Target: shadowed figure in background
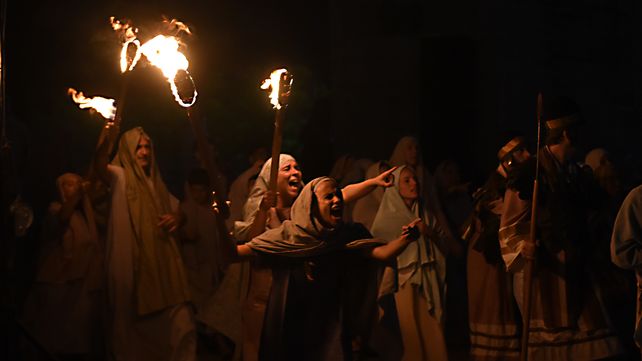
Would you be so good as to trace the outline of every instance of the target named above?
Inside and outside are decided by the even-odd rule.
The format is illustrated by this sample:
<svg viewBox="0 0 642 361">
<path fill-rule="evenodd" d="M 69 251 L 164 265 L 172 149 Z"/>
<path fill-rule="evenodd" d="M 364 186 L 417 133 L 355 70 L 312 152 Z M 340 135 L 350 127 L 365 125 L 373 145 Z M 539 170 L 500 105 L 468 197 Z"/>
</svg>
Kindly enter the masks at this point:
<svg viewBox="0 0 642 361">
<path fill-rule="evenodd" d="M 498 235 L 501 215 L 504 210 L 504 198 L 508 173 L 512 167 L 530 158 L 524 137 L 516 136 L 504 140 L 508 140 L 500 149 L 498 153 L 499 164 L 482 187 L 474 193 L 474 212 L 470 218 L 469 225 L 464 234 L 464 240 L 468 242 L 467 271 L 469 321 L 471 349 L 470 356 L 472 360 L 515 360 L 519 359 L 521 320 L 513 294 L 512 275 L 506 271 L 501 255 Z"/>
<path fill-rule="evenodd" d="M 87 360 L 99 358 L 102 344 L 101 322 L 103 277 L 102 255 L 95 224 L 92 206 L 84 191 L 82 178 L 78 174 L 66 173 L 57 178 L 57 184 L 60 200 L 50 204 L 42 235 L 42 242 L 36 279 L 33 285 L 25 306 L 25 325 L 46 349 L 64 360 L 72 356 L 79 360 Z"/>
<path fill-rule="evenodd" d="M 613 263 L 622 268 L 635 271 L 635 275 L 637 282 L 637 293 L 636 302 L 637 310 L 635 318 L 635 329 L 633 334 L 633 338 L 638 347 L 642 347 L 642 186 L 638 186 L 631 191 L 626 197 L 618 213 L 614 225 L 610 247 L 610 252 Z"/>
<path fill-rule="evenodd" d="M 400 235 L 387 243 L 374 239 L 361 224 L 343 223 L 343 193 L 332 178 L 322 177 L 314 180 L 305 186 L 292 206 L 290 220 L 286 220 L 278 227 L 267 231 L 243 245 L 238 246 L 239 257 L 261 257 L 272 270 L 274 281 L 269 296 L 260 352 L 260 360 L 350 360 L 352 356 L 353 323 L 346 317 L 359 310 L 352 308 L 361 302 L 349 302 L 355 297 L 375 299 L 376 295 L 373 288 L 368 288 L 372 294 L 355 293 L 354 286 L 376 280 L 376 272 L 368 275 L 360 282 L 348 282 L 355 276 L 350 269 L 361 266 L 370 259 L 384 261 L 393 258 L 414 240 L 418 232 L 413 228 L 416 222 L 411 222 L 399 230 Z"/>
<path fill-rule="evenodd" d="M 599 272 L 591 255 L 595 251 L 589 232 L 589 211 L 600 208 L 605 195 L 588 171 L 572 161 L 578 134 L 578 127 L 582 121 L 577 105 L 568 98 L 544 98 L 544 108 L 543 117 L 546 128 L 545 144 L 538 152 L 537 160 L 531 159 L 514 168 L 510 175 L 504 199 L 505 210 L 502 214 L 499 235 L 502 255 L 508 271 L 514 274 L 514 292 L 520 311 L 524 312 L 524 259 L 535 257 L 532 282 L 532 308 L 530 313 L 528 360 L 588 360 L 619 356 L 623 350 L 604 310 L 603 299 L 594 273 Z M 536 234 L 536 244 L 528 243 L 536 161 L 540 166 Z"/>
<path fill-rule="evenodd" d="M 226 221 L 229 228 L 233 228 L 235 221 L 241 221 L 243 218 L 243 208 L 252 188 L 248 186 L 251 181 L 251 179 L 257 176 L 261 170 L 264 163 L 269 156 L 265 148 L 261 147 L 256 149 L 250 154 L 249 159 L 251 166 L 238 176 L 231 185 L 229 190 L 228 197 L 231 202 L 230 209 L 230 216 Z"/>
<path fill-rule="evenodd" d="M 233 342 L 239 342 L 238 337 L 240 330 L 240 317 L 236 322 L 230 319 L 231 315 L 222 315 L 217 308 L 226 308 L 219 301 L 219 291 L 230 260 L 229 254 L 233 251 L 234 243 L 229 237 L 222 237 L 219 216 L 212 208 L 212 196 L 210 179 L 205 169 L 195 168 L 190 173 L 186 184 L 185 198 L 180 205 L 181 211 L 185 218 L 184 225 L 180 228 L 181 254 L 187 273 L 193 304 L 196 310 L 197 331 L 203 343 L 199 343 L 199 354 L 204 353 L 206 349 L 221 356 L 226 359 L 230 358 L 233 351 Z"/>
<path fill-rule="evenodd" d="M 150 138 L 140 126 L 122 134 L 116 155 L 111 164 L 108 164 L 108 152 L 117 135 L 118 128 L 107 125 L 107 135 L 97 151 L 96 171 L 106 184 L 110 184 L 112 197 L 106 249 L 107 276 L 111 324 L 109 346 L 113 360 L 155 360 L 195 360 L 196 334 L 192 308 L 187 304 L 191 299 L 186 273 L 175 236 L 180 223 L 178 200 L 169 193 L 161 177 Z"/>
<path fill-rule="evenodd" d="M 381 188 L 379 188 L 356 202 L 352 212 L 352 220 L 356 223 L 362 223 L 366 228 L 370 229 L 375 217 L 385 190 Z M 366 172 L 365 178 L 372 178 L 390 169 L 390 165 L 384 161 L 379 161 L 370 166 Z"/>
</svg>

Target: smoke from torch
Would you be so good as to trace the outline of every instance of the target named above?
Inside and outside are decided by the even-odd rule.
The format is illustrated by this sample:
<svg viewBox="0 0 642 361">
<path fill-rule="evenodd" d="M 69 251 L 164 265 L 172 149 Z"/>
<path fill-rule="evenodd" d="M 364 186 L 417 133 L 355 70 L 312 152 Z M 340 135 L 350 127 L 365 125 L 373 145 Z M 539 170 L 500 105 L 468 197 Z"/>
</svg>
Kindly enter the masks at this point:
<svg viewBox="0 0 642 361">
<path fill-rule="evenodd" d="M 83 93 L 79 92 L 72 88 L 68 88 L 68 93 L 72 98 L 73 101 L 78 104 L 80 109 L 93 109 L 102 115 L 106 119 L 110 120 L 114 120 L 116 112 L 116 108 L 114 105 L 114 99 L 110 99 L 98 96 L 91 98 L 85 97 Z"/>
</svg>

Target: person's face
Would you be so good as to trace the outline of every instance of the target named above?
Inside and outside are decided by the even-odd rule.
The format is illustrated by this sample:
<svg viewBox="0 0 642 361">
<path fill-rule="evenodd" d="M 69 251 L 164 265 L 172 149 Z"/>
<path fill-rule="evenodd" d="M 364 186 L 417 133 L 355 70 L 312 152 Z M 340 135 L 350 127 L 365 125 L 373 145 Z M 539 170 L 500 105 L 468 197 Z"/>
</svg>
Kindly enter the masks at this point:
<svg viewBox="0 0 642 361">
<path fill-rule="evenodd" d="M 512 153 L 512 156 L 513 162 L 517 163 L 521 163 L 529 159 L 530 157 L 530 152 L 525 148 L 520 148 Z"/>
<path fill-rule="evenodd" d="M 329 181 L 323 181 L 315 187 L 315 194 L 317 202 L 317 207 L 315 216 L 325 227 L 334 228 L 343 222 L 343 200 L 341 190 L 337 188 L 336 183 Z"/>
<path fill-rule="evenodd" d="M 302 187 L 302 174 L 296 161 L 290 161 L 280 166 L 277 182 L 277 187 L 281 196 L 293 201 L 299 194 Z"/>
<path fill-rule="evenodd" d="M 78 179 L 70 177 L 69 178 L 65 178 L 62 182 L 61 187 L 62 185 L 62 194 L 64 199 L 69 199 L 75 196 L 77 196 L 80 190 L 80 186 L 81 186 L 79 179 Z"/>
<path fill-rule="evenodd" d="M 418 199 L 419 195 L 419 189 L 417 180 L 414 171 L 408 168 L 404 168 L 400 174 L 399 187 L 399 193 L 405 201 L 414 201 Z"/>
<path fill-rule="evenodd" d="M 405 149 L 405 157 L 406 165 L 415 166 L 417 166 L 418 160 L 418 154 L 419 150 L 418 148 L 418 144 L 413 141 L 412 142 L 408 142 Z"/>
<path fill-rule="evenodd" d="M 205 185 L 197 184 L 190 184 L 189 187 L 192 198 L 197 204 L 205 206 L 209 205 L 209 194 L 210 196 L 209 189 Z"/>
<path fill-rule="evenodd" d="M 151 145 L 149 140 L 146 136 L 141 136 L 137 145 L 135 154 L 136 158 L 136 161 L 139 166 L 145 170 L 148 170 L 151 162 Z"/>
</svg>

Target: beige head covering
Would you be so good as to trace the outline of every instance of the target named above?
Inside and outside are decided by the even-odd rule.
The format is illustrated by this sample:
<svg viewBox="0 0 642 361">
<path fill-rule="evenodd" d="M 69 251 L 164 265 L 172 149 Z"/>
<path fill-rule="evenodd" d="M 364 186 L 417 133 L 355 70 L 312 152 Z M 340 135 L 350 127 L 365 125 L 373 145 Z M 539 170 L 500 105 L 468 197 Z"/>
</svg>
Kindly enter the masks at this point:
<svg viewBox="0 0 642 361">
<path fill-rule="evenodd" d="M 400 139 L 395 147 L 391 156 L 389 162 L 391 166 L 398 166 L 407 165 L 405 157 L 406 148 L 411 144 L 420 145 L 416 137 L 410 136 L 405 136 Z M 418 165 L 422 164 L 421 152 L 418 150 L 417 160 Z"/>
<path fill-rule="evenodd" d="M 145 137 L 149 139 L 151 146 L 151 140 L 141 127 L 137 127 L 122 134 L 117 154 L 112 163 L 123 168 L 125 174 L 127 203 L 136 244 L 134 259 L 135 265 L 136 301 L 139 314 L 145 314 L 160 310 L 166 307 L 182 303 L 190 299 L 189 290 L 185 272 L 178 248 L 173 238 L 164 230 L 157 226 L 159 217 L 172 212 L 169 193 L 161 178 L 158 166 L 154 154 L 153 145 L 151 150 L 149 178 L 136 161 L 136 149 L 141 137 Z"/>
<path fill-rule="evenodd" d="M 422 235 L 417 241 L 409 244 L 406 248 L 397 258 L 397 267 L 399 271 L 397 275 L 399 285 L 409 282 L 420 287 L 426 297 L 430 312 L 440 321 L 443 313 L 443 299 L 445 291 L 445 277 L 446 271 L 445 256 L 434 243 L 442 240 L 429 238 Z M 386 189 L 371 229 L 372 236 L 389 242 L 399 237 L 403 227 L 419 217 L 425 222 L 429 229 L 437 229 L 435 218 L 430 215 L 420 200 L 416 201 L 411 208 L 407 206 L 399 192 L 399 184 L 402 172 L 407 166 L 401 166 L 393 172 L 394 178 L 394 186 Z M 384 294 L 391 290 L 382 290 Z"/>
<path fill-rule="evenodd" d="M 81 199 L 83 212 L 87 223 L 87 228 L 89 233 L 89 237 L 93 240 L 97 242 L 98 238 L 98 234 L 96 224 L 94 210 L 90 201 L 89 197 L 85 196 Z M 82 187 L 83 178 L 79 175 L 74 173 L 65 173 L 57 178 L 56 182 L 61 200 L 63 203 L 67 201 L 64 194 L 63 187 L 63 183 L 67 180 L 74 180 L 78 182 L 80 187 Z"/>
<path fill-rule="evenodd" d="M 307 257 L 342 248 L 356 248 L 379 243 L 371 239 L 356 240 L 336 238 L 339 229 L 331 229 L 324 227 L 314 215 L 313 210 L 315 203 L 315 187 L 324 182 L 331 182 L 336 185 L 336 181 L 328 177 L 318 177 L 305 186 L 291 208 L 291 220 L 284 221 L 280 227 L 269 230 L 246 244 L 253 249 L 263 253 L 276 254 L 280 256 L 293 257 Z"/>
<path fill-rule="evenodd" d="M 254 186 L 249 195 L 243 209 L 243 221 L 234 222 L 234 234 L 236 239 L 247 241 L 249 231 L 258 211 L 261 200 L 269 188 L 269 185 L 272 159 L 270 158 L 264 164 L 259 174 Z M 295 158 L 288 154 L 280 154 L 279 161 L 279 168 L 292 161 L 296 162 Z"/>
</svg>

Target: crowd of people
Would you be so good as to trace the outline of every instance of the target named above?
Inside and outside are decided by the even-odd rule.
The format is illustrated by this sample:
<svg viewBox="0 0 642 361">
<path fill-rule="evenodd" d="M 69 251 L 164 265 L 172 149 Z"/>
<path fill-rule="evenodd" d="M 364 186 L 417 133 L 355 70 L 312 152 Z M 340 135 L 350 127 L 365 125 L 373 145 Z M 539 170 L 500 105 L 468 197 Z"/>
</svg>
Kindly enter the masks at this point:
<svg viewBox="0 0 642 361">
<path fill-rule="evenodd" d="M 642 333 L 636 322 L 634 275 L 642 279 L 642 204 L 642 189 L 636 188 L 626 195 L 607 152 L 599 148 L 587 154 L 584 162 L 577 162 L 578 129 L 584 125 L 578 108 L 569 98 L 555 98 L 544 104 L 542 145 L 536 150 L 522 135 L 508 133 L 497 148 L 497 165 L 481 188 L 471 189 L 454 161 L 443 161 L 432 175 L 422 160 L 422 151 L 416 137 L 402 137 L 387 161 L 340 157 L 328 176 L 306 181 L 295 157 L 283 154 L 270 160 L 261 148 L 250 156 L 250 166 L 226 189 L 220 189 L 205 161 L 186 176 L 184 200 L 172 196 L 161 176 L 152 139 L 140 126 L 123 132 L 109 124 L 104 128 L 88 175 L 65 173 L 57 179 L 59 198 L 50 204 L 43 229 L 36 276 L 22 311 L 21 322 L 43 352 L 63 360 L 407 360 L 516 360 L 525 352 L 530 360 L 639 359 Z M 521 350 L 522 324 L 525 313 L 530 321 L 527 350 Z M 270 188 L 270 173 L 275 160 L 278 164 L 276 188 Z M 531 289 L 531 308 L 525 310 L 524 288 Z M 227 204 L 217 203 L 212 191 L 227 195 Z M 535 239 L 531 239 L 531 214 L 535 211 Z M 534 265 L 532 278 L 524 275 L 528 263 Z"/>
</svg>

